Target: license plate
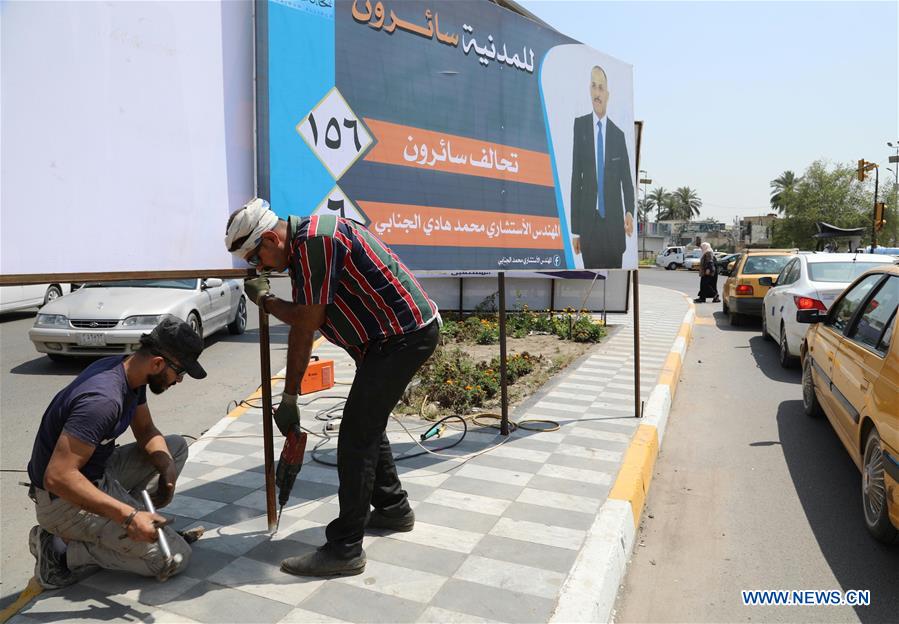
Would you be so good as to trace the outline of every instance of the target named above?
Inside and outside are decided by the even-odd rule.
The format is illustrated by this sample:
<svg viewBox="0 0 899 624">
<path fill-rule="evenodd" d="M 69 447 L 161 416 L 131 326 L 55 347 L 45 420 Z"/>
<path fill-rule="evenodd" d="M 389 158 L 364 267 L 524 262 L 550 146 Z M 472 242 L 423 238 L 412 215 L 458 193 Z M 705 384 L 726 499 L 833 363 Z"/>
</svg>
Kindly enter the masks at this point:
<svg viewBox="0 0 899 624">
<path fill-rule="evenodd" d="M 81 346 L 104 346 L 106 342 L 104 333 L 80 333 L 78 336 L 78 344 Z"/>
</svg>

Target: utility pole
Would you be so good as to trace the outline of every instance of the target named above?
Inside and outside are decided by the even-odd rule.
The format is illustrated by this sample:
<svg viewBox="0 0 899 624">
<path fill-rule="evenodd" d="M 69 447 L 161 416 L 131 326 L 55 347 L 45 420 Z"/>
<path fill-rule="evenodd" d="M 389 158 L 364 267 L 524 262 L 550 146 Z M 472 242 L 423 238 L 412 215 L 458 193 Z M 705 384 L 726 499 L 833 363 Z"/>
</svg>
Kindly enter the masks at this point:
<svg viewBox="0 0 899 624">
<path fill-rule="evenodd" d="M 647 208 L 645 203 L 647 194 L 646 185 L 652 183 L 651 179 L 647 177 L 641 177 L 638 182 L 638 184 L 643 184 L 643 201 L 641 213 L 642 219 L 642 242 L 641 261 L 645 256 L 645 245 L 647 222 Z M 645 175 L 648 173 L 644 170 L 640 170 L 639 173 Z"/>
<path fill-rule="evenodd" d="M 876 238 L 879 227 L 882 227 L 882 219 L 878 219 L 878 201 L 879 179 L 879 167 L 876 163 L 868 162 L 863 159 L 858 159 L 857 178 L 860 181 L 864 181 L 868 173 L 872 168 L 875 172 L 875 186 L 874 207 L 872 213 L 872 228 L 871 251 L 873 253 L 877 246 Z"/>
</svg>

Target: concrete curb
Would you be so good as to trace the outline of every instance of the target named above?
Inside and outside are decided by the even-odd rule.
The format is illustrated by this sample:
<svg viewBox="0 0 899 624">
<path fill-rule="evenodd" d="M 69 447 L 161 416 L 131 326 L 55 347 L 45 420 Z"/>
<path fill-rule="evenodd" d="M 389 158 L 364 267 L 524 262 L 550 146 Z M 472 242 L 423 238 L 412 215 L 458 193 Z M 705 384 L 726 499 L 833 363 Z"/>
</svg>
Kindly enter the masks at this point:
<svg viewBox="0 0 899 624">
<path fill-rule="evenodd" d="M 560 592 L 560 597 L 550 621 L 554 623 L 573 622 L 609 622 L 619 587 L 625 575 L 627 562 L 632 553 L 636 532 L 650 487 L 655 461 L 660 450 L 683 362 L 692 334 L 695 317 L 695 307 L 689 299 L 689 308 L 683 319 L 678 335 L 674 342 L 644 409 L 643 423 L 637 429 L 626 452 L 618 475 L 609 495 L 587 535 L 585 543 Z"/>
</svg>

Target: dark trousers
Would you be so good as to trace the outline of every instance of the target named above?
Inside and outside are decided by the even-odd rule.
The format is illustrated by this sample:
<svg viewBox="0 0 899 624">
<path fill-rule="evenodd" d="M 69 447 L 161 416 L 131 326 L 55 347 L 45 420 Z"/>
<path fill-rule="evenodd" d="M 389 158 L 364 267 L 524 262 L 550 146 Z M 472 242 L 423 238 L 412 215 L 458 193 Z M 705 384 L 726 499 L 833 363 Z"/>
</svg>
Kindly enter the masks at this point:
<svg viewBox="0 0 899 624">
<path fill-rule="evenodd" d="M 341 557 L 352 557 L 361 553 L 365 525 L 372 505 L 389 516 L 402 516 L 410 510 L 408 498 L 399 481 L 389 441 L 385 431 L 390 414 L 414 375 L 436 349 L 439 337 L 439 327 L 436 321 L 413 333 L 394 336 L 370 344 L 357 368 L 356 375 L 345 405 L 339 431 L 337 455 L 339 482 L 338 494 L 340 515 L 328 525 L 326 532 L 328 547 Z"/>
<path fill-rule="evenodd" d="M 699 299 L 719 297 L 719 294 L 717 288 L 717 275 L 702 275 L 700 278 L 700 287 L 698 295 Z"/>
</svg>

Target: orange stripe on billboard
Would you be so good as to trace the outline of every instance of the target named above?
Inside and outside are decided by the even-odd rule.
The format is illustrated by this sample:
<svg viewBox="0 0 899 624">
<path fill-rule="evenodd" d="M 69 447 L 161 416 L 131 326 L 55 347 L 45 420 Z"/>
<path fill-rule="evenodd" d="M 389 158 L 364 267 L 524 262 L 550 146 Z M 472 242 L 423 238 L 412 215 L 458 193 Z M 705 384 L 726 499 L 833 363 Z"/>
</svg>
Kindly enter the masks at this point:
<svg viewBox="0 0 899 624">
<path fill-rule="evenodd" d="M 366 161 L 512 181 L 553 187 L 554 183 L 550 159 L 548 154 L 455 135 L 365 118 L 365 123 L 377 139 L 377 143 L 365 157 Z"/>
<path fill-rule="evenodd" d="M 358 201 L 359 205 L 371 221 L 368 227 L 390 245 L 416 245 L 450 247 L 481 247 L 510 249 L 519 248 L 553 250 L 563 250 L 559 218 L 514 214 L 366 201 Z"/>
</svg>

